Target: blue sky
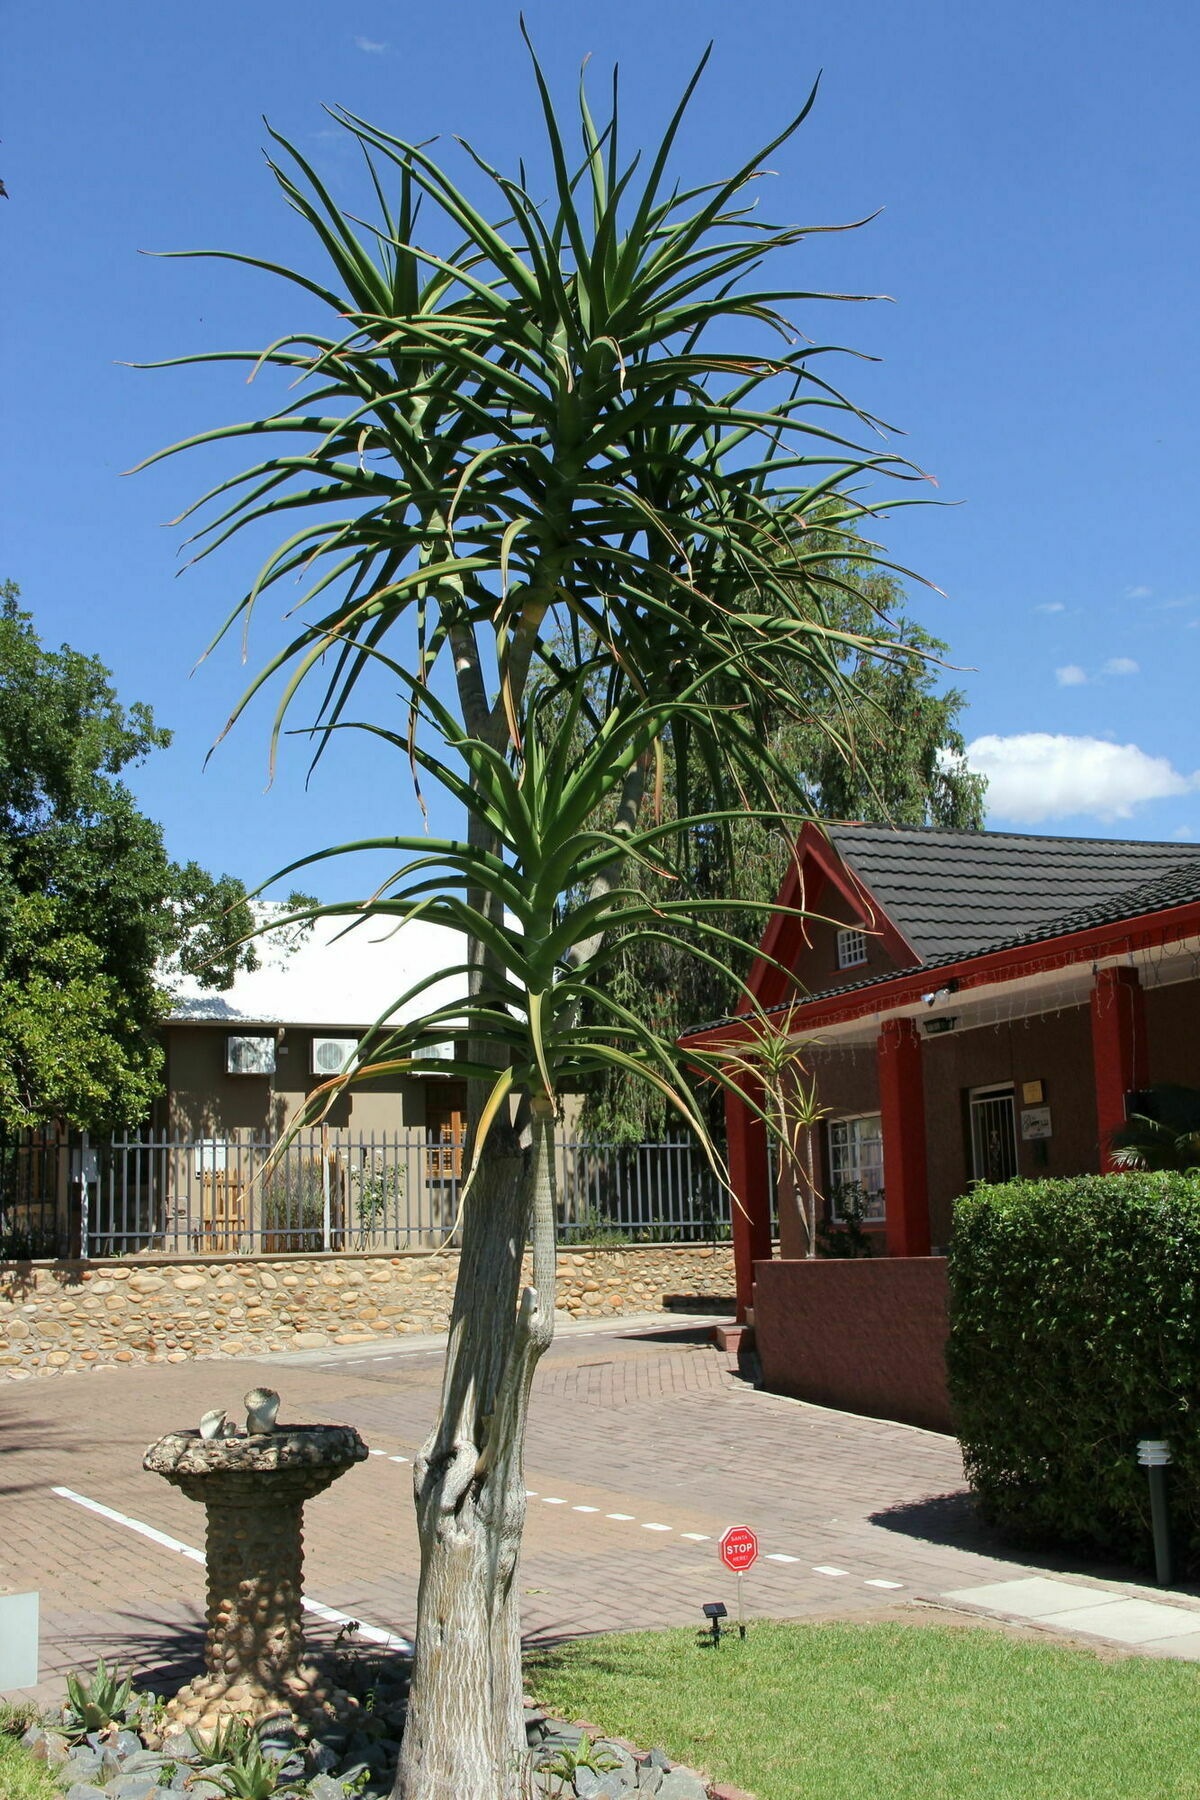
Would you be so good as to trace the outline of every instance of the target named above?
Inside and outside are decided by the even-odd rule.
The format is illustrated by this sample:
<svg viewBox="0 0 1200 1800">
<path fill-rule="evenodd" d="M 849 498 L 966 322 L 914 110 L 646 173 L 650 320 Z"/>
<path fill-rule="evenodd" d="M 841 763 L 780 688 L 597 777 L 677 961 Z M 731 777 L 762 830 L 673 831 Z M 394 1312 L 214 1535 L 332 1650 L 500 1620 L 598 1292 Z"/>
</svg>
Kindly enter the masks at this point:
<svg viewBox="0 0 1200 1800">
<path fill-rule="evenodd" d="M 942 507 L 897 512 L 883 529 L 890 550 L 944 591 L 913 590 L 911 614 L 950 642 L 969 701 L 965 731 L 993 776 L 992 826 L 1115 836 L 1200 838 L 1195 666 L 1200 639 L 1200 577 L 1195 566 L 1197 370 L 1197 77 L 1200 19 L 1193 3 L 1017 0 L 992 8 L 948 0 L 845 0 L 836 8 L 763 0 L 528 1 L 528 25 L 566 102 L 585 53 L 600 79 L 615 57 L 623 67 L 626 142 L 651 135 L 709 37 L 716 49 L 680 153 L 689 178 L 725 172 L 797 106 L 818 70 L 825 72 L 814 118 L 774 161 L 764 211 L 818 225 L 885 210 L 866 230 L 803 244 L 785 278 L 816 288 L 891 294 L 895 303 L 838 310 L 839 338 L 880 360 L 847 367 L 842 384 L 907 434 L 901 447 L 937 478 Z M 212 468 L 182 460 L 124 480 L 119 473 L 160 445 L 245 411 L 246 390 L 230 372 L 137 373 L 122 365 L 186 351 L 260 346 L 296 322 L 286 291 L 227 265 L 149 259 L 139 251 L 222 246 L 302 261 L 310 254 L 261 162 L 264 113 L 353 197 L 351 167 L 320 106 L 337 102 L 411 138 L 462 132 L 507 166 L 540 142 L 515 7 L 477 0 L 449 6 L 220 0 L 198 7 L 46 0 L 7 19 L 0 226 L 8 239 L 4 343 L 3 573 L 18 579 L 45 639 L 96 652 L 113 667 L 124 698 L 149 700 L 177 740 L 135 780 L 174 852 L 255 880 L 314 843 L 413 823 L 404 775 L 334 758 L 305 792 L 295 756 L 266 793 L 265 715 L 254 714 L 202 762 L 244 679 L 235 644 L 189 671 L 251 571 L 238 551 L 175 579 L 180 531 L 162 525 L 200 492 Z"/>
</svg>

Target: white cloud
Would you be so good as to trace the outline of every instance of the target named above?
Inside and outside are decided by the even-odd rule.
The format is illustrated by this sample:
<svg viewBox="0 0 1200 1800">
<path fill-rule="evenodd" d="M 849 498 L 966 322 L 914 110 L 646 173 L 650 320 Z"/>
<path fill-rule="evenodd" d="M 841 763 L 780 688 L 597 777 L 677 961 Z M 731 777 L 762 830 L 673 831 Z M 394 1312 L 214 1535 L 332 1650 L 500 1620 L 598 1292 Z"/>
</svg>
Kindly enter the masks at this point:
<svg viewBox="0 0 1200 1800">
<path fill-rule="evenodd" d="M 1083 668 L 1075 664 L 1069 664 L 1055 669 L 1056 680 L 1059 686 L 1068 687 L 1087 684 L 1088 678 L 1087 674 Z"/>
<path fill-rule="evenodd" d="M 1151 587 L 1144 585 L 1136 585 L 1125 589 L 1125 597 L 1131 599 L 1143 599 L 1151 597 L 1153 591 Z"/>
<path fill-rule="evenodd" d="M 1133 659 L 1126 657 L 1115 657 L 1108 660 L 1103 667 L 1103 674 L 1114 676 L 1123 676 L 1134 675 L 1140 672 L 1138 663 Z"/>
<path fill-rule="evenodd" d="M 1136 806 L 1152 800 L 1181 795 L 1200 787 L 1200 776 L 1187 777 L 1175 769 L 1167 758 L 1151 756 L 1133 744 L 1115 744 L 1098 738 L 1034 732 L 1009 736 L 987 735 L 968 745 L 966 755 L 970 768 L 988 777 L 987 804 L 990 817 L 1025 824 L 1084 814 L 1105 821 L 1129 818 Z"/>
<path fill-rule="evenodd" d="M 1056 614 L 1065 611 L 1065 606 L 1063 602 L 1054 601 L 1039 604 L 1034 607 L 1034 611 L 1041 614 Z"/>
<path fill-rule="evenodd" d="M 361 51 L 372 54 L 380 54 L 386 51 L 389 47 L 387 43 L 373 41 L 363 36 L 356 36 L 354 40 L 355 46 Z"/>
<path fill-rule="evenodd" d="M 1171 834 L 1171 838 L 1176 841 L 1191 841 L 1194 837 L 1194 833 L 1191 827 L 1187 826 L 1181 826 L 1174 829 Z"/>
</svg>

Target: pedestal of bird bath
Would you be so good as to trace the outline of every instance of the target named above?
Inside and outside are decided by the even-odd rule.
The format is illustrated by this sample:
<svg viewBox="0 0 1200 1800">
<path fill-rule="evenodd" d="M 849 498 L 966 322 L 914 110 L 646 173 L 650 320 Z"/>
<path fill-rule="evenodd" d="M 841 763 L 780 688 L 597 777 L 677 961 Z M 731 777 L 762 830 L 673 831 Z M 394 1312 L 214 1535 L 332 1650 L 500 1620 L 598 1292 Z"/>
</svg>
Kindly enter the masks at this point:
<svg viewBox="0 0 1200 1800">
<path fill-rule="evenodd" d="M 302 1506 L 369 1453 L 355 1429 L 337 1425 L 284 1425 L 263 1434 L 205 1438 L 197 1431 L 171 1432 L 147 1449 L 143 1465 L 206 1506 L 207 1618 L 205 1673 L 182 1689 L 166 1706 L 164 1732 L 195 1727 L 206 1734 L 231 1715 L 254 1721 L 287 1712 L 298 1725 L 312 1725 L 353 1704 L 306 1660 L 302 1621 Z"/>
</svg>

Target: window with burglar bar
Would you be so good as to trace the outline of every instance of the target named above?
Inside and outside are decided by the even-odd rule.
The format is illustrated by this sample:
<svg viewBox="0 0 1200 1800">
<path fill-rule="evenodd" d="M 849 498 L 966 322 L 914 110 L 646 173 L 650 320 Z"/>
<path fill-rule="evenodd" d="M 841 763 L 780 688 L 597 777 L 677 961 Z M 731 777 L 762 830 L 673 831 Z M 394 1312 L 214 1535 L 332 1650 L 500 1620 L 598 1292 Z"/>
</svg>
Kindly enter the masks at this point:
<svg viewBox="0 0 1200 1800">
<path fill-rule="evenodd" d="M 855 928 L 845 928 L 837 931 L 837 962 L 839 970 L 863 964 L 867 961 L 867 943 L 865 931 Z"/>
<path fill-rule="evenodd" d="M 830 1121 L 828 1127 L 829 1166 L 832 1216 L 836 1222 L 844 1222 L 844 1213 L 840 1201 L 842 1195 L 852 1193 L 863 1196 L 865 1204 L 861 1222 L 882 1222 L 885 1216 L 883 1145 L 880 1114 L 874 1113 Z"/>
</svg>

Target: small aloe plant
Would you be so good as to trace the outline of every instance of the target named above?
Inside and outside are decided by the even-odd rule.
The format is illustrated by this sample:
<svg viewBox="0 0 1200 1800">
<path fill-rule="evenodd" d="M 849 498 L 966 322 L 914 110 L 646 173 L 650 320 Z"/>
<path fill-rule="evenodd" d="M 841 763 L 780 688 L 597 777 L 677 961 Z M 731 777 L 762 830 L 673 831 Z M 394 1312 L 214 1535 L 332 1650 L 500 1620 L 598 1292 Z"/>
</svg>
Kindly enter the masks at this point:
<svg viewBox="0 0 1200 1800">
<path fill-rule="evenodd" d="M 125 1719 L 133 1697 L 133 1685 L 130 1676 L 123 1676 L 115 1666 L 110 1668 L 100 1657 L 93 1674 L 73 1673 L 67 1677 L 67 1702 L 72 1719 L 67 1721 L 80 1735 L 102 1730 L 114 1722 Z"/>
<path fill-rule="evenodd" d="M 599 1775 L 620 1767 L 620 1760 L 604 1747 L 596 1745 L 585 1732 L 576 1746 L 562 1744 L 538 1759 L 537 1768 L 560 1784 L 560 1792 L 565 1795 L 573 1790 L 576 1775 L 579 1769 L 586 1768 Z"/>
<path fill-rule="evenodd" d="M 268 1800 L 278 1792 L 287 1790 L 291 1784 L 281 1779 L 278 1762 L 266 1755 L 253 1727 L 240 1717 L 233 1716 L 218 1723 L 211 1736 L 203 1737 L 192 1727 L 187 1734 L 206 1763 L 190 1780 L 204 1779 L 219 1785 L 232 1800 Z"/>
</svg>

